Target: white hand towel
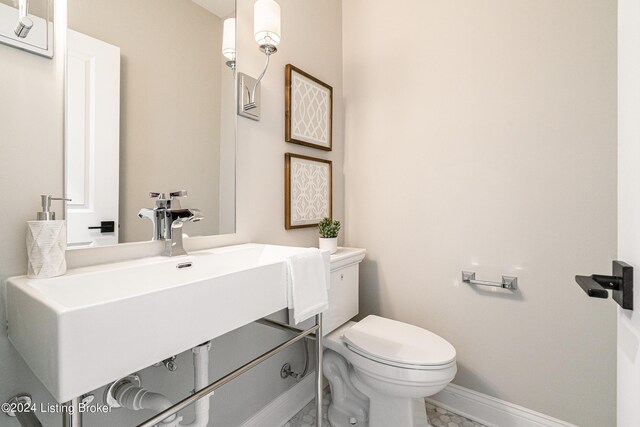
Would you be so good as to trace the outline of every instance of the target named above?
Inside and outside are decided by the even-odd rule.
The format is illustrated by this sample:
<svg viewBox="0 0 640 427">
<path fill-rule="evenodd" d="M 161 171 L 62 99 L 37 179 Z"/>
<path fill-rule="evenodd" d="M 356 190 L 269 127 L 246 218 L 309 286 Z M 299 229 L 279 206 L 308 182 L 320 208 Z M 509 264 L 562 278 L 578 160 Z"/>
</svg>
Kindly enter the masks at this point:
<svg viewBox="0 0 640 427">
<path fill-rule="evenodd" d="M 319 250 L 315 248 L 308 248 L 297 254 L 288 257 L 286 261 L 287 267 L 287 292 L 288 306 L 293 312 L 294 322 L 297 324 L 311 317 L 324 311 L 328 308 L 328 294 L 327 290 L 330 277 L 330 260 L 328 252 Z"/>
</svg>

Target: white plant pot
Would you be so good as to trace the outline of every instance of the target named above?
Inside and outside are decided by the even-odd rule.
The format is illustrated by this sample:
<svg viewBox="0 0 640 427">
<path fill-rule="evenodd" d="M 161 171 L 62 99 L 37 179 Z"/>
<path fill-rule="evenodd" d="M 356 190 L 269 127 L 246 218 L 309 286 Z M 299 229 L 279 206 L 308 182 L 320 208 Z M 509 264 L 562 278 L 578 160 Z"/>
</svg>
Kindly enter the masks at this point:
<svg viewBox="0 0 640 427">
<path fill-rule="evenodd" d="M 319 238 L 319 249 L 323 250 L 327 250 L 332 254 L 334 254 L 337 250 L 337 237 L 335 238 Z"/>
</svg>

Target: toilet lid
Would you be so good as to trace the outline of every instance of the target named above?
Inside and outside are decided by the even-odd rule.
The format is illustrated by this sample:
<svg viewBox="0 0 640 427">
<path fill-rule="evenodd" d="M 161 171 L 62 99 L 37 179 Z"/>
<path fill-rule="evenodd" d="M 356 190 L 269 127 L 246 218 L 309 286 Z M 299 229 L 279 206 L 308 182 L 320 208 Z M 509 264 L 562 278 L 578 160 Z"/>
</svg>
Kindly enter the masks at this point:
<svg viewBox="0 0 640 427">
<path fill-rule="evenodd" d="M 444 365 L 453 362 L 456 356 L 455 348 L 443 338 L 429 331 L 416 326 L 372 315 L 370 315 L 347 330 L 344 334 L 343 339 L 348 345 L 358 352 L 368 354 L 373 358 L 399 365 L 426 366 Z"/>
</svg>

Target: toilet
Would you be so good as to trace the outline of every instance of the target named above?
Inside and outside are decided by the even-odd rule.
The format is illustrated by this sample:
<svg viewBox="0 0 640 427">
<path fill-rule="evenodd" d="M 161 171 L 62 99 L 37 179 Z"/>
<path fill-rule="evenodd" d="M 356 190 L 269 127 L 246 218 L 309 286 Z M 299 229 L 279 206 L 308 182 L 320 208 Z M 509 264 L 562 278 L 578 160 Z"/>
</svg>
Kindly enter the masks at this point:
<svg viewBox="0 0 640 427">
<path fill-rule="evenodd" d="M 366 252 L 362 249 L 340 248 L 331 258 L 331 285 L 329 291 L 329 308 L 324 315 L 324 350 L 323 366 L 324 374 L 330 383 L 332 399 L 327 416 L 332 427 L 429 427 L 424 399 L 444 389 L 453 379 L 457 371 L 455 348 L 443 338 L 425 329 L 405 323 L 377 316 L 371 315 L 358 322 L 350 321 L 358 313 L 358 268 Z"/>
</svg>

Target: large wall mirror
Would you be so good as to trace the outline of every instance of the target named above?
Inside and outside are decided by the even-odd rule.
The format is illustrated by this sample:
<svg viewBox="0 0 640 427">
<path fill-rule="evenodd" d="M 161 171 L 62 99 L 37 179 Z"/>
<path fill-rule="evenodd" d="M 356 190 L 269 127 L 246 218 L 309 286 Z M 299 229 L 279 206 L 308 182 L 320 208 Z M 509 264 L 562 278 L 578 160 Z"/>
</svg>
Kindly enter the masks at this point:
<svg viewBox="0 0 640 427">
<path fill-rule="evenodd" d="M 182 207 L 199 208 L 205 217 L 201 222 L 185 224 L 183 232 L 190 236 L 235 233 L 235 163 L 236 147 L 235 76 L 229 53 L 229 42 L 235 43 L 235 35 L 227 20 L 235 17 L 235 0 L 68 0 L 65 166 L 66 195 L 73 200 L 67 204 L 68 240 L 70 248 L 152 240 L 152 223 L 137 216 L 141 208 L 153 208 L 155 200 L 150 197 L 150 192 L 167 193 L 186 189 L 189 196 L 181 200 Z M 116 224 L 113 231 L 101 226 L 111 221 Z M 223 56 L 223 38 L 227 50 Z"/>
</svg>

